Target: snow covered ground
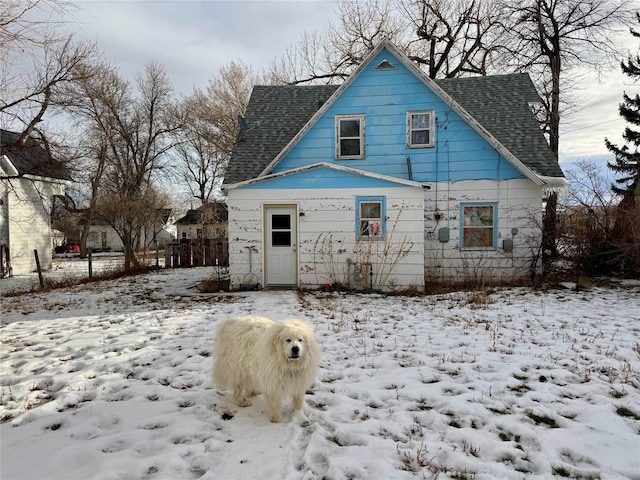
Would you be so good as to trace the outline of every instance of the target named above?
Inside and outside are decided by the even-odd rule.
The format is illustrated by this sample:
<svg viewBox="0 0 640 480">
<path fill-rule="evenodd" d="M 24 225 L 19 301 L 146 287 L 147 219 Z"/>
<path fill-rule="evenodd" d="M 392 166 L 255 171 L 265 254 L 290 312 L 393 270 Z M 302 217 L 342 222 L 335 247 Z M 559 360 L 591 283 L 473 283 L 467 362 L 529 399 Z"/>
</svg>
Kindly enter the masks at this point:
<svg viewBox="0 0 640 480">
<path fill-rule="evenodd" d="M 581 292 L 559 289 L 542 292 L 521 288 L 499 290 L 487 297 L 466 292 L 420 297 L 394 297 L 277 291 L 202 294 L 194 287 L 212 274 L 208 268 L 165 271 L 46 292 L 3 298 L 1 328 L 0 475 L 3 480 L 65 479 L 333 479 L 547 479 L 551 478 L 640 479 L 640 283 L 622 282 Z M 278 320 L 297 316 L 313 325 L 323 352 L 317 382 L 307 394 L 305 414 L 294 414 L 289 403 L 284 406 L 284 424 L 270 424 L 260 395 L 249 408 L 236 408 L 228 394 L 211 387 L 209 352 L 217 323 L 223 318 L 255 313 Z"/>
</svg>

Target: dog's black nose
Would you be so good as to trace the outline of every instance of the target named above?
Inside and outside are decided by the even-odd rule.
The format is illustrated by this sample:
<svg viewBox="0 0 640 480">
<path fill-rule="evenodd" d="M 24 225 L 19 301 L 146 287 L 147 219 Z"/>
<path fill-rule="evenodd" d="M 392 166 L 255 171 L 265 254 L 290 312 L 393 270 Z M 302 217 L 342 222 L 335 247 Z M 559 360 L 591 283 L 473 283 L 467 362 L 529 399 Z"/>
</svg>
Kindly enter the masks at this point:
<svg viewBox="0 0 640 480">
<path fill-rule="evenodd" d="M 299 354 L 299 347 L 295 346 L 293 348 L 292 346 L 291 352 L 293 356 L 298 356 Z"/>
</svg>

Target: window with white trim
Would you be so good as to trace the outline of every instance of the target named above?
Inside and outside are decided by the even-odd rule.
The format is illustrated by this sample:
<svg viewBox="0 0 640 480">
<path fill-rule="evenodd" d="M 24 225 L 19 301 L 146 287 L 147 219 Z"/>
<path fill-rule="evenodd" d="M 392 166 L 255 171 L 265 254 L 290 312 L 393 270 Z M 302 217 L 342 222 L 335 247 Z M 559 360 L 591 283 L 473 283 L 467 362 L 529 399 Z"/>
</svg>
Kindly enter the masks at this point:
<svg viewBox="0 0 640 480">
<path fill-rule="evenodd" d="M 462 248 L 496 248 L 497 236 L 496 238 L 497 226 L 497 203 L 464 203 L 460 205 L 462 226 L 461 245 Z"/>
<path fill-rule="evenodd" d="M 407 148 L 419 148 L 434 147 L 435 113 L 432 111 L 411 111 L 407 112 Z"/>
<path fill-rule="evenodd" d="M 357 226 L 357 237 L 383 238 L 386 228 L 385 222 L 386 216 L 386 198 L 383 196 L 356 196 Z"/>
<path fill-rule="evenodd" d="M 357 115 L 338 115 L 335 117 L 336 139 L 336 159 L 361 159 L 365 157 L 365 114 L 359 114 Z"/>
</svg>

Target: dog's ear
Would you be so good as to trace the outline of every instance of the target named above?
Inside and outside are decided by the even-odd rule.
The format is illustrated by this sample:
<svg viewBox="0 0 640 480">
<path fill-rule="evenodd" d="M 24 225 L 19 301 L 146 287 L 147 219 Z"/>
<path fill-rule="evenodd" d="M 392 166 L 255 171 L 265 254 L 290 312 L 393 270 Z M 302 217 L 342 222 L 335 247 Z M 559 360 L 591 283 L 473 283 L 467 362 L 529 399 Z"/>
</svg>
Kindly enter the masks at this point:
<svg viewBox="0 0 640 480">
<path fill-rule="evenodd" d="M 274 352 L 279 353 L 283 351 L 283 345 L 284 341 L 283 336 L 283 329 L 282 325 L 276 324 L 269 329 L 269 333 L 272 346 Z"/>
</svg>

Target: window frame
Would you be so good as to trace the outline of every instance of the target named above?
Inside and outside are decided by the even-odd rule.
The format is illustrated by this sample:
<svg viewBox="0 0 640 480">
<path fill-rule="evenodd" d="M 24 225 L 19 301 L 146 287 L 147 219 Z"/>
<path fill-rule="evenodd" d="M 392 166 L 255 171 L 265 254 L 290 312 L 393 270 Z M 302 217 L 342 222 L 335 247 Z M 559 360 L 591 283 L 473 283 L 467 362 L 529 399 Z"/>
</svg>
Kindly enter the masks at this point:
<svg viewBox="0 0 640 480">
<path fill-rule="evenodd" d="M 406 111 L 406 146 L 411 149 L 420 148 L 432 148 L 435 144 L 435 110 L 420 110 L 416 111 Z M 412 133 L 415 131 L 429 131 L 429 142 L 424 144 L 414 144 L 412 140 Z M 429 115 L 428 127 L 424 128 L 412 128 L 412 119 L 414 115 Z"/>
<path fill-rule="evenodd" d="M 460 204 L 460 233 L 459 244 L 460 250 L 491 250 L 495 251 L 498 247 L 498 202 L 465 202 Z M 492 208 L 492 222 L 491 226 L 483 225 L 465 225 L 465 207 L 488 207 Z M 492 229 L 492 233 L 491 237 L 492 241 L 492 245 L 482 246 L 484 245 L 472 246 L 465 245 L 465 234 L 467 230 L 480 230 L 482 229 Z"/>
<path fill-rule="evenodd" d="M 338 160 L 361 159 L 365 159 L 365 114 L 343 114 L 335 116 L 335 158 Z M 359 123 L 359 133 L 358 137 L 341 137 L 340 132 L 341 121 L 352 121 L 356 119 Z M 341 142 L 343 139 L 348 140 L 352 140 L 357 138 L 360 143 L 360 153 L 357 155 L 342 155 L 341 148 Z"/>
<path fill-rule="evenodd" d="M 386 235 L 386 196 L 356 196 L 356 212 L 355 231 L 357 240 L 363 239 L 380 240 L 384 239 Z M 366 203 L 380 203 L 380 215 L 379 219 L 380 223 L 379 235 L 364 235 L 361 230 L 361 222 L 363 219 L 361 216 L 361 206 Z M 378 217 L 365 217 L 364 220 L 373 219 L 378 219 Z"/>
</svg>

